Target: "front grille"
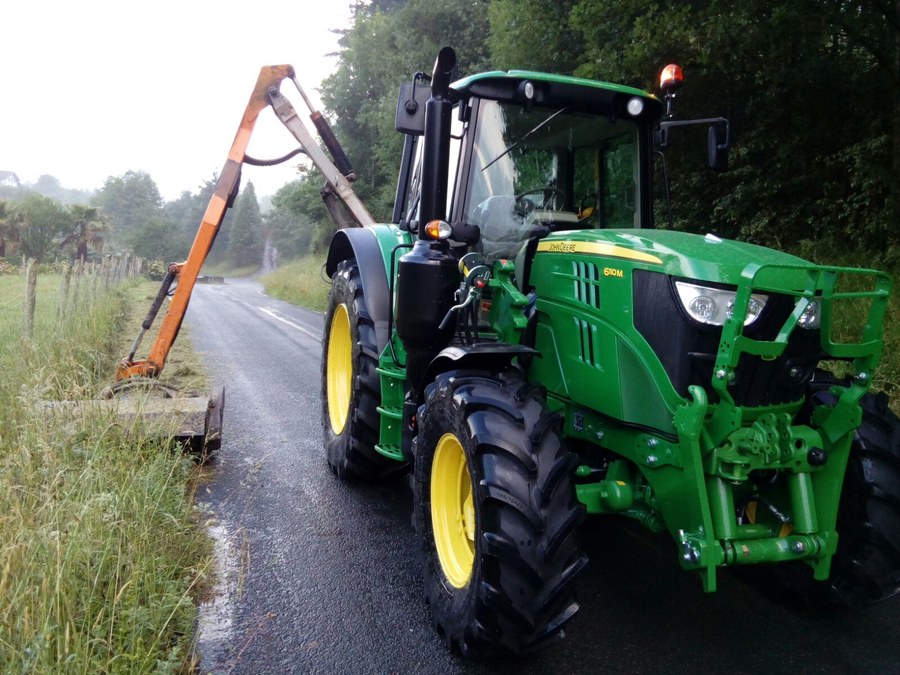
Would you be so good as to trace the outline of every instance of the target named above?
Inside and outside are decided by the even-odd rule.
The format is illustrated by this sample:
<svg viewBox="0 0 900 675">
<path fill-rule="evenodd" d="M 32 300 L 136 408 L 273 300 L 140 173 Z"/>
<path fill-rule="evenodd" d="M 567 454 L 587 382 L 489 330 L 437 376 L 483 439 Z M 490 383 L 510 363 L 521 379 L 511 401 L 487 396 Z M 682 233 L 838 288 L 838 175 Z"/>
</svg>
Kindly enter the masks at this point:
<svg viewBox="0 0 900 675">
<path fill-rule="evenodd" d="M 677 297 L 672 278 L 664 274 L 640 270 L 634 270 L 634 324 L 637 331 L 646 339 L 665 369 L 676 391 L 687 398 L 689 385 L 702 386 L 712 402 L 718 398 L 711 386 L 713 371 L 722 331 L 721 327 L 700 324 L 688 318 Z M 807 384 L 821 357 L 819 331 L 798 329 L 789 336 L 784 353 L 776 359 L 767 360 L 754 355 L 742 354 L 728 388 L 736 404 L 743 406 L 759 406 L 791 402 L 802 398 Z M 769 294 L 769 299 L 761 315 L 752 325 L 744 328 L 744 336 L 755 340 L 770 341 L 774 339 L 794 308 L 794 298 L 789 295 Z"/>
</svg>

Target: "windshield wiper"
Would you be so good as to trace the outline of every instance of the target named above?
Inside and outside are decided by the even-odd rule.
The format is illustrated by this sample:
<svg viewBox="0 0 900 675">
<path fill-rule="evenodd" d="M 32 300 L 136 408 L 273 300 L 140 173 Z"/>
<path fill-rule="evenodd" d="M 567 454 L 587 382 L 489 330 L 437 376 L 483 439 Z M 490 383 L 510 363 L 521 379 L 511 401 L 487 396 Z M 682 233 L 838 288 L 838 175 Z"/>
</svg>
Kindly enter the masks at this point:
<svg viewBox="0 0 900 675">
<path fill-rule="evenodd" d="M 532 135 L 556 117 L 567 110 L 567 108 L 563 108 L 553 113 L 542 121 L 536 126 L 525 134 L 518 140 L 507 148 L 507 149 L 486 165 L 481 169 L 484 171 L 505 156 L 514 149 L 521 144 Z"/>
</svg>

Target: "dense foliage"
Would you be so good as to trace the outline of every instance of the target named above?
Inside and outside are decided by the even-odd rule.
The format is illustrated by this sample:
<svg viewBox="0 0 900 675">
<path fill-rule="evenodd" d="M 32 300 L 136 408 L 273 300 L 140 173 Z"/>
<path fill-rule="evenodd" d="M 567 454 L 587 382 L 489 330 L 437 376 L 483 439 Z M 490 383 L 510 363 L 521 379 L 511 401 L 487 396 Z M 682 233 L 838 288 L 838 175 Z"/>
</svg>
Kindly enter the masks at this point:
<svg viewBox="0 0 900 675">
<path fill-rule="evenodd" d="M 855 3 L 842 0 L 808 0 L 774 5 L 761 0 L 733 3 L 716 0 L 679 4 L 664 9 L 638 0 L 616 3 L 615 11 L 599 3 L 582 0 L 573 5 L 570 26 L 587 54 L 575 73 L 650 87 L 650 77 L 670 60 L 683 65 L 687 82 L 679 110 L 682 118 L 724 115 L 731 120 L 733 150 L 731 170 L 717 177 L 696 168 L 701 162 L 683 147 L 670 152 L 677 227 L 714 230 L 722 234 L 779 246 L 825 244 L 828 249 L 861 249 L 896 256 L 881 245 L 896 223 L 900 201 L 898 141 L 900 134 L 900 85 L 898 81 L 900 41 L 899 6 L 886 2 Z"/>
<path fill-rule="evenodd" d="M 674 207 L 674 226 L 803 251 L 815 257 L 838 251 L 894 268 L 900 260 L 900 249 L 888 245 L 900 212 L 900 10 L 895 1 L 802 0 L 774 4 L 760 0 L 733 3 L 720 0 L 662 3 L 633 0 L 605 3 L 594 0 L 455 0 L 443 3 L 401 0 L 357 5 L 353 26 L 343 33 L 338 69 L 323 85 L 323 98 L 359 176 L 357 191 L 378 220 L 389 217 L 398 166 L 401 137 L 392 131 L 398 86 L 417 70 L 429 71 L 440 45 L 457 48 L 460 76 L 486 69 L 522 68 L 578 75 L 654 90 L 656 75 L 667 62 L 681 63 L 687 80 L 677 102 L 678 118 L 725 116 L 731 121 L 731 170 L 717 175 L 704 168 L 705 140 L 699 131 L 680 131 L 667 152 Z M 319 180 L 313 172 L 280 197 L 277 207 L 308 227 L 315 192 L 304 183 Z M 279 230 L 297 240 L 283 224 Z"/>
<path fill-rule="evenodd" d="M 320 87 L 325 109 L 359 177 L 354 188 L 377 220 L 385 221 L 391 213 L 402 139 L 393 129 L 398 86 L 419 71 L 429 72 L 441 45 L 457 49 L 459 76 L 485 70 L 519 68 L 585 76 L 654 90 L 656 75 L 667 62 L 681 63 L 687 79 L 676 106 L 678 119 L 724 116 L 730 120 L 732 152 L 729 171 L 718 174 L 704 168 L 704 129 L 678 130 L 667 152 L 675 228 L 705 231 L 798 251 L 814 258 L 862 259 L 894 270 L 900 261 L 900 247 L 893 245 L 893 232 L 900 215 L 900 9 L 896 0 L 799 0 L 792 2 L 698 0 L 682 3 L 662 3 L 650 0 L 444 0 L 370 0 L 356 3 L 351 26 L 341 32 L 337 69 Z M 161 260 L 184 259 L 214 189 L 215 179 L 164 204 L 153 180 L 144 172 L 130 172 L 110 177 L 94 197 L 63 188 L 53 176 L 43 176 L 27 190 L 3 187 L 0 197 L 9 200 L 0 212 L 0 257 L 32 250 L 43 256 L 98 254 L 101 241 Z M 334 227 L 320 200 L 321 175 L 309 166 L 272 198 L 272 208 L 259 217 L 249 205 L 251 223 L 232 223 L 238 208 L 229 212 L 211 255 L 211 263 L 259 260 L 263 235 L 285 259 L 324 248 Z M 35 226 L 25 233 L 20 205 L 33 192 L 53 200 L 62 215 L 56 233 Z M 105 224 L 72 237 L 72 218 L 64 204 L 91 204 Z M 233 229 L 255 231 L 245 254 L 228 241 Z M 658 203 L 662 209 L 662 174 L 657 171 Z M 669 216 L 660 209 L 656 221 L 666 227 Z"/>
</svg>

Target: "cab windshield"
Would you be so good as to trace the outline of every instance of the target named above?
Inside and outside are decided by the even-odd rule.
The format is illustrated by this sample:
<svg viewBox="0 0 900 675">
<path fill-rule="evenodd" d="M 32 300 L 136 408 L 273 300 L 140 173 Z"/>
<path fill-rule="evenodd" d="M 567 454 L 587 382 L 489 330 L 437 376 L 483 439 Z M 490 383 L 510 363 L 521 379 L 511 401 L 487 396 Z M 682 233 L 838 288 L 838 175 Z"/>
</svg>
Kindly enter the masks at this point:
<svg viewBox="0 0 900 675">
<path fill-rule="evenodd" d="M 631 228 L 640 226 L 638 127 L 632 122 L 560 109 L 525 109 L 521 106 L 481 99 L 478 109 L 471 171 L 469 175 L 464 209 L 466 221 L 481 227 L 483 252 L 492 258 L 512 256 L 523 241 L 550 231 L 592 228 Z"/>
</svg>

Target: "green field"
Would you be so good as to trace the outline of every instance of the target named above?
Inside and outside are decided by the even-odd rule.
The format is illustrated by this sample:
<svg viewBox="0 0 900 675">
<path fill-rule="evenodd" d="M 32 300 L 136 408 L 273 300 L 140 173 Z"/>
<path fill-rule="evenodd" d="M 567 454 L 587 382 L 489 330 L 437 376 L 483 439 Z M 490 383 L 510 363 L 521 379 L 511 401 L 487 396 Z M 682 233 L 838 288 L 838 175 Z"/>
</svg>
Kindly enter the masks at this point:
<svg viewBox="0 0 900 675">
<path fill-rule="evenodd" d="M 95 298 L 91 284 L 83 280 L 77 299 L 70 296 L 64 319 L 57 316 L 60 276 L 46 274 L 39 277 L 33 340 L 23 338 L 24 278 L 20 275 L 0 275 L 0 552 L 0 673 L 180 672 L 191 662 L 196 597 L 208 583 L 211 557 L 209 540 L 195 522 L 191 493 L 198 472 L 193 462 L 158 440 L 151 440 L 106 414 L 92 413 L 64 421 L 52 420 L 42 406 L 45 400 L 90 400 L 113 379 L 116 361 L 126 353 L 136 318 L 143 316 L 156 285 L 127 281 L 111 291 L 98 290 Z"/>
</svg>

